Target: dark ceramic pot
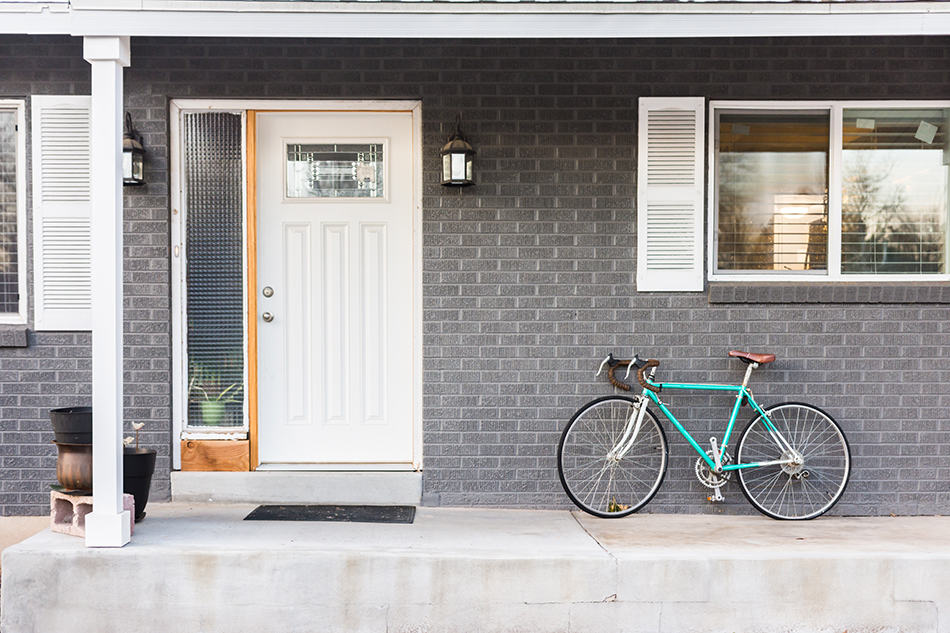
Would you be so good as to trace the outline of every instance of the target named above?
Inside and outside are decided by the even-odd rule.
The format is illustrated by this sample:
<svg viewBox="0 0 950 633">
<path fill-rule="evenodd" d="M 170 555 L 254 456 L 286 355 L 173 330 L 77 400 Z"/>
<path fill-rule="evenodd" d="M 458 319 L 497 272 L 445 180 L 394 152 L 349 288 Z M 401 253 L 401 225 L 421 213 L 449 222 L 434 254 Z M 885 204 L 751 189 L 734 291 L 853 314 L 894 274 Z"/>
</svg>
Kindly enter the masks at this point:
<svg viewBox="0 0 950 633">
<path fill-rule="evenodd" d="M 58 451 L 57 464 L 57 479 L 65 489 L 87 491 L 92 489 L 92 444 L 72 444 L 55 442 Z"/>
<path fill-rule="evenodd" d="M 49 410 L 56 442 L 64 444 L 92 444 L 92 411 L 91 407 L 68 407 Z"/>
<path fill-rule="evenodd" d="M 138 449 L 128 447 L 124 448 L 123 465 L 124 473 L 123 492 L 133 495 L 135 504 L 135 521 L 139 523 L 145 516 L 145 508 L 148 500 L 151 480 L 154 472 L 157 451 L 149 449 Z"/>
</svg>

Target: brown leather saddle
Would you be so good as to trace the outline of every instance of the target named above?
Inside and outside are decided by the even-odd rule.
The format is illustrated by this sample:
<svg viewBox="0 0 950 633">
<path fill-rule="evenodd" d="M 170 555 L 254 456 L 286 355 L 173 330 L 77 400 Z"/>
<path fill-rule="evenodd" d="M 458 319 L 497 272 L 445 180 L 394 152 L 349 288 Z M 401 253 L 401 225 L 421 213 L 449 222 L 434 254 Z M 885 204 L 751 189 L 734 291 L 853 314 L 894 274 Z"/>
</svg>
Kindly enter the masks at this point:
<svg viewBox="0 0 950 633">
<path fill-rule="evenodd" d="M 750 353 L 734 350 L 728 353 L 729 357 L 739 358 L 739 359 L 748 364 L 749 363 L 765 364 L 773 362 L 777 357 L 773 354 Z"/>
</svg>

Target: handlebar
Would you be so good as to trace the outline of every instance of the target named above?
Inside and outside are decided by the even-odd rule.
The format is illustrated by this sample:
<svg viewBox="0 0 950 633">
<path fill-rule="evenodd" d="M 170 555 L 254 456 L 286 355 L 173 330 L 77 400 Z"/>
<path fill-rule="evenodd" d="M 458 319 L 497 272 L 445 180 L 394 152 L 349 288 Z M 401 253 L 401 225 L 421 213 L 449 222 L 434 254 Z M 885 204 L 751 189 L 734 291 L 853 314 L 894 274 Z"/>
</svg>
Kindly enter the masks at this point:
<svg viewBox="0 0 950 633">
<path fill-rule="evenodd" d="M 624 379 L 628 378 L 633 367 L 637 367 L 637 379 L 641 386 L 645 388 L 658 393 L 661 387 L 656 387 L 646 382 L 644 375 L 645 371 L 659 366 L 660 362 L 654 359 L 644 360 L 635 355 L 633 359 L 629 360 L 616 359 L 611 352 L 602 362 L 595 376 L 599 376 L 605 365 L 608 367 L 607 374 L 609 380 L 614 387 L 627 391 L 632 389 L 631 385 L 617 379 L 614 374 L 615 370 L 619 367 L 626 366 L 627 370 Z"/>
</svg>

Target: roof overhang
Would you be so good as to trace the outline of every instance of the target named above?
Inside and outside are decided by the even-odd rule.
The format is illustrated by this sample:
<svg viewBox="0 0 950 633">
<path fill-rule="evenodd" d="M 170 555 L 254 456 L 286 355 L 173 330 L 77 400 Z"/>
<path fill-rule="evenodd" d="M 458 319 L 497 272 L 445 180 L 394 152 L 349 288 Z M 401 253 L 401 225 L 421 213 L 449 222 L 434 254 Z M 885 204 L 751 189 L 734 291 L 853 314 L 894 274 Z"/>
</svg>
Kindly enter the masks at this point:
<svg viewBox="0 0 950 633">
<path fill-rule="evenodd" d="M 821 36 L 950 35 L 950 2 L 593 2 L 361 2 L 209 0 L 75 0 L 71 3 L 0 0 L 0 33 L 90 35 L 230 37 L 516 38 L 587 38 Z"/>
</svg>

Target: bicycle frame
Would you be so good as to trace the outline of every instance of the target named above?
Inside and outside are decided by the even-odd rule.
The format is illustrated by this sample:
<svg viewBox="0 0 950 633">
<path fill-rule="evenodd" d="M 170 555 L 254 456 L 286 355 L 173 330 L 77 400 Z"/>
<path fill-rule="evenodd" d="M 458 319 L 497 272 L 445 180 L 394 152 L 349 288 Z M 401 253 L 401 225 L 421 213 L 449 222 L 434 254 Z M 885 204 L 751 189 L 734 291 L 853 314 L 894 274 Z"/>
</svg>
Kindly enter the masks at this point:
<svg viewBox="0 0 950 633">
<path fill-rule="evenodd" d="M 747 385 L 753 366 L 749 365 L 743 384 L 735 385 L 678 383 L 652 383 L 652 374 L 648 383 L 662 389 L 715 391 L 736 393 L 736 397 L 727 426 L 717 450 L 720 455 L 724 455 L 733 431 L 741 407 L 745 402 L 758 413 L 770 436 L 783 453 L 788 452 L 795 456 L 795 451 L 774 425 L 766 412 L 755 400 Z M 654 391 L 645 388 L 641 395 L 641 402 L 628 422 L 621 439 L 614 448 L 620 458 L 632 447 L 638 433 L 645 409 L 645 399 L 651 400 L 714 472 L 725 472 L 747 468 L 794 463 L 795 458 L 739 464 L 718 465 L 714 461 L 660 399 Z"/>
</svg>

